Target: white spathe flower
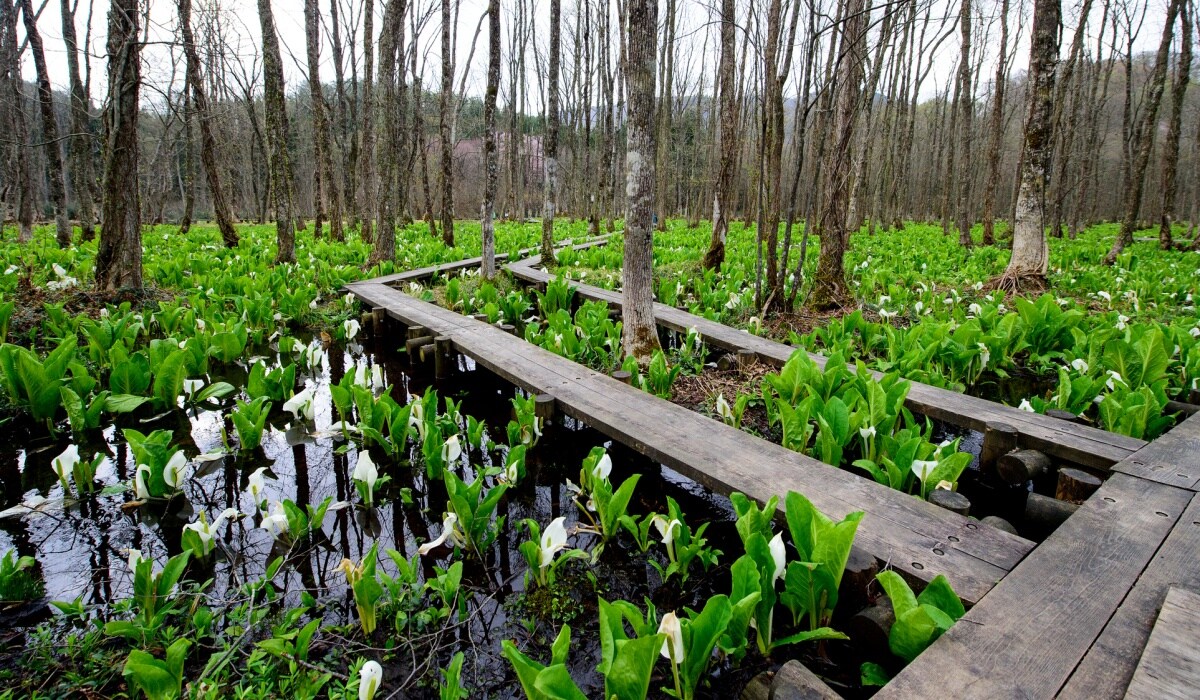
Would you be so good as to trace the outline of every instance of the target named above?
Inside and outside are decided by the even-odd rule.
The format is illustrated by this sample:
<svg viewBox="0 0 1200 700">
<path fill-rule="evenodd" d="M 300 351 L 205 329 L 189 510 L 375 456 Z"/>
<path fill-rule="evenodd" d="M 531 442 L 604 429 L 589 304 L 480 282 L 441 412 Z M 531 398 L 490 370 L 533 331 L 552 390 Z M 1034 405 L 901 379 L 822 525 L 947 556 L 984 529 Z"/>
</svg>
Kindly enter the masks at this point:
<svg viewBox="0 0 1200 700">
<path fill-rule="evenodd" d="M 135 572 L 139 563 L 145 559 L 145 558 L 140 549 L 127 549 L 128 561 L 128 567 L 131 572 Z"/>
<path fill-rule="evenodd" d="M 377 364 L 372 366 L 371 377 L 371 386 L 373 391 L 377 393 L 386 390 L 386 385 L 383 376 L 382 367 Z"/>
<path fill-rule="evenodd" d="M 374 488 L 379 476 L 377 468 L 370 456 L 367 452 L 359 451 L 355 468 L 352 475 L 352 479 L 363 482 L 366 485 L 368 494 L 373 494 Z"/>
<path fill-rule="evenodd" d="M 1085 374 L 1089 371 L 1089 366 L 1087 362 L 1081 358 L 1077 358 L 1071 361 L 1070 366 L 1081 374 Z"/>
<path fill-rule="evenodd" d="M 921 315 L 925 308 L 923 301 L 917 300 L 914 305 L 914 311 L 917 315 Z"/>
<path fill-rule="evenodd" d="M 274 538 L 278 539 L 282 535 L 289 533 L 289 526 L 287 517 L 282 504 L 280 501 L 274 501 L 271 507 L 270 512 L 264 519 L 260 527 L 265 530 Z"/>
<path fill-rule="evenodd" d="M 885 320 L 889 320 L 897 315 L 898 312 L 889 311 L 885 309 L 881 309 L 878 313 Z"/>
<path fill-rule="evenodd" d="M 968 307 L 968 314 L 972 316 L 977 316 L 982 314 L 982 307 L 977 303 L 972 302 Z"/>
<path fill-rule="evenodd" d="M 364 363 L 359 365 L 356 365 L 353 380 L 354 385 L 361 388 L 370 390 L 371 386 L 369 374 L 367 366 Z"/>
<path fill-rule="evenodd" d="M 678 519 L 672 519 L 669 521 L 664 517 L 660 515 L 655 515 L 652 521 L 659 533 L 663 544 L 669 547 L 673 542 L 682 524 Z"/>
<path fill-rule="evenodd" d="M 976 343 L 980 351 L 981 365 L 981 369 L 985 369 L 988 367 L 990 360 L 990 349 L 985 343 Z"/>
<path fill-rule="evenodd" d="M 197 521 L 185 525 L 183 529 L 195 532 L 200 541 L 202 550 L 198 555 L 205 556 L 211 553 L 215 546 L 213 533 L 228 519 L 235 519 L 241 514 L 233 508 L 227 508 L 210 523 L 206 519 L 202 512 Z"/>
<path fill-rule="evenodd" d="M 938 462 L 934 460 L 913 460 L 911 467 L 913 472 L 923 483 L 932 471 L 937 466 Z"/>
<path fill-rule="evenodd" d="M 1128 385 L 1119 373 L 1113 370 L 1109 370 L 1108 373 L 1109 378 L 1106 382 L 1106 387 L 1111 391 L 1115 391 L 1115 382 Z"/>
<path fill-rule="evenodd" d="M 541 534 L 539 545 L 539 568 L 546 568 L 552 563 L 556 554 L 567 546 L 567 533 L 565 527 L 565 518 L 560 516 L 552 521 Z"/>
<path fill-rule="evenodd" d="M 343 301 L 347 307 L 353 307 L 356 300 L 356 296 L 352 293 L 348 293 L 343 297 Z"/>
<path fill-rule="evenodd" d="M 1111 303 L 1111 295 L 1106 291 L 1101 290 L 1096 292 L 1096 296 L 1103 299 L 1107 302 Z"/>
<path fill-rule="evenodd" d="M 421 546 L 418 550 L 418 554 L 422 556 L 426 555 L 431 551 L 445 542 L 449 539 L 456 544 L 462 542 L 464 538 L 457 531 L 458 516 L 453 512 L 444 513 L 442 533 L 439 537 Z"/>
<path fill-rule="evenodd" d="M 379 663 L 373 660 L 365 662 L 360 670 L 359 687 L 359 700 L 372 700 L 381 685 L 383 671 Z"/>
<path fill-rule="evenodd" d="M 877 431 L 875 426 L 868 426 L 870 427 L 860 428 L 859 431 L 860 436 L 865 440 L 873 438 L 877 435 Z"/>
<path fill-rule="evenodd" d="M 306 387 L 284 403 L 282 409 L 291 413 L 296 420 L 302 419 L 308 421 L 312 421 L 315 417 L 316 412 L 315 401 L 315 392 L 310 388 Z"/>
<path fill-rule="evenodd" d="M 442 447 L 441 456 L 444 463 L 448 465 L 457 461 L 462 453 L 458 435 L 456 434 L 448 438 Z"/>
<path fill-rule="evenodd" d="M 609 455 L 605 452 L 597 462 L 592 471 L 592 477 L 596 479 L 607 480 L 612 470 L 612 462 Z"/>
<path fill-rule="evenodd" d="M 265 479 L 266 467 L 261 467 L 252 472 L 248 477 L 248 483 L 246 492 L 254 502 L 256 510 L 260 507 L 265 489 Z"/>
<path fill-rule="evenodd" d="M 727 422 L 732 422 L 735 418 L 732 408 L 722 394 L 719 394 L 716 401 L 716 411 L 721 418 Z"/>
<path fill-rule="evenodd" d="M 782 538 L 782 533 L 776 533 L 769 543 L 769 549 L 774 565 L 772 583 L 776 582 L 784 573 L 786 564 L 786 553 L 784 544 Z"/>
<path fill-rule="evenodd" d="M 887 295 L 882 295 L 879 300 L 879 306 L 883 306 L 887 304 L 891 301 L 891 297 Z"/>
<path fill-rule="evenodd" d="M 147 481 L 151 472 L 149 465 L 139 464 L 135 470 L 134 485 L 135 497 L 139 499 L 146 499 L 151 497 Z"/>
<path fill-rule="evenodd" d="M 72 473 L 75 467 L 80 461 L 78 446 L 71 444 L 61 454 L 54 458 L 52 464 L 55 471 L 61 480 L 65 482 Z"/>
<path fill-rule="evenodd" d="M 172 488 L 179 488 L 182 483 L 186 480 L 189 474 L 187 458 L 182 451 L 176 451 L 170 458 L 163 471 L 163 478 L 166 484 Z"/>
<path fill-rule="evenodd" d="M 675 612 L 670 612 L 663 616 L 657 632 L 666 636 L 666 641 L 659 653 L 677 666 L 684 660 L 684 647 L 681 624 Z"/>
<path fill-rule="evenodd" d="M 1200 338 L 1200 326 L 1195 326 L 1189 329 L 1189 334 L 1194 338 Z"/>
<path fill-rule="evenodd" d="M 1023 399 L 1019 405 L 1017 409 L 1024 411 L 1034 413 L 1036 412 L 1036 410 L 1028 399 Z"/>
<path fill-rule="evenodd" d="M 358 321 L 354 319 L 348 319 L 343 324 L 343 328 L 347 340 L 353 340 L 358 334 L 361 329 L 361 327 Z"/>
<path fill-rule="evenodd" d="M 1117 330 L 1125 330 L 1127 322 L 1130 320 L 1127 316 L 1120 314 L 1119 313 L 1117 322 L 1115 326 Z"/>
</svg>

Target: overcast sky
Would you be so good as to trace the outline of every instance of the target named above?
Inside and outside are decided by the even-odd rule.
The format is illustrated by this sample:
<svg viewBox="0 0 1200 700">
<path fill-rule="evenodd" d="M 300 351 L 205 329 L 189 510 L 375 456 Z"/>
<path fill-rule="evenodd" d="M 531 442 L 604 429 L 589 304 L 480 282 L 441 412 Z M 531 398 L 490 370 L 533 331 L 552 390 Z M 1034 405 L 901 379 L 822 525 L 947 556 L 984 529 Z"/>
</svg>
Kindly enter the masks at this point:
<svg viewBox="0 0 1200 700">
<path fill-rule="evenodd" d="M 710 21 L 711 2 L 700 0 L 680 0 L 681 14 L 679 22 L 680 50 L 677 72 L 697 74 L 703 61 L 706 73 L 706 94 L 711 94 L 712 76 L 717 58 L 715 28 Z M 258 52 L 260 36 L 256 0 L 194 0 L 193 21 L 198 24 L 201 13 L 218 9 L 223 19 L 221 23 L 231 49 L 249 63 Z M 171 0 L 150 0 L 150 44 L 143 53 L 145 81 L 161 90 L 170 82 L 172 42 L 176 23 L 175 3 Z M 272 0 L 289 91 L 304 83 L 306 78 L 303 0 Z M 78 0 L 77 29 L 81 43 L 85 35 L 89 1 L 95 2 L 91 25 L 92 91 L 98 102 L 104 94 L 104 42 L 108 5 L 106 0 Z M 62 88 L 67 80 L 58 0 L 43 0 L 45 4 L 39 23 L 53 83 Z M 998 0 L 976 0 L 976 50 L 985 51 L 984 76 L 994 75 L 994 61 L 999 52 Z M 421 14 L 433 11 L 420 36 L 421 55 L 429 57 L 424 72 L 426 83 L 440 79 L 440 20 L 438 0 L 411 0 Z M 456 90 L 461 79 L 473 36 L 486 7 L 486 0 L 459 0 Z M 1123 0 L 1146 11 L 1134 49 L 1151 52 L 1157 45 L 1166 11 L 1166 0 Z M 921 91 L 926 99 L 945 87 L 952 76 L 959 53 L 959 37 L 957 32 L 939 46 L 933 72 Z M 1026 68 L 1032 0 L 1011 0 L 1010 33 L 1020 33 L 1013 74 Z M 478 42 L 467 79 L 467 94 L 482 94 L 486 68 L 486 26 Z M 563 0 L 563 42 L 564 70 L 570 59 L 576 0 Z M 326 19 L 321 71 L 322 80 L 332 83 L 334 75 L 327 32 L 329 0 L 320 0 Z M 1064 0 L 1064 55 L 1068 49 L 1078 11 L 1078 0 Z M 355 23 L 361 36 L 360 0 L 339 0 L 343 25 Z M 923 0 L 934 3 L 934 16 L 958 12 L 959 0 Z M 534 0 L 539 29 L 547 27 L 549 0 Z M 529 61 L 530 92 L 536 92 L 539 84 L 533 60 Z M 34 76 L 33 61 L 26 50 L 22 71 L 31 80 Z M 545 53 L 548 33 L 542 30 L 535 37 L 539 50 Z M 375 0 L 375 30 L 379 31 L 383 0 Z M 1102 2 L 1094 2 L 1092 25 L 1100 22 Z M 765 5 L 765 0 L 739 0 L 740 15 L 744 16 L 749 1 Z M 507 26 L 502 30 L 504 51 L 508 51 Z M 501 0 L 504 13 L 509 14 L 514 4 Z M 144 100 L 156 99 L 155 90 L 144 91 Z M 177 88 L 182 84 L 182 63 L 177 69 Z M 986 91 L 990 78 L 977 88 L 981 95 Z M 789 90 L 794 95 L 797 69 Z M 540 98 L 528 107 L 540 109 Z M 502 102 L 506 82 L 501 80 Z"/>
</svg>

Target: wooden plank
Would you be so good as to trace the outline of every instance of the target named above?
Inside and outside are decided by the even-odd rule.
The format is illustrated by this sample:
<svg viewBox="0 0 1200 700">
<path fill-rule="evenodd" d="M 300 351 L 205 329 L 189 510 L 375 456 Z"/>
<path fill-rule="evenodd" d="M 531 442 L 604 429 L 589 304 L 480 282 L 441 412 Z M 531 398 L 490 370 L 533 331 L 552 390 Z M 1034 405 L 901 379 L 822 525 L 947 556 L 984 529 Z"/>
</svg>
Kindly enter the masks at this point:
<svg viewBox="0 0 1200 700">
<path fill-rule="evenodd" d="M 1115 472 L 1102 488 L 945 634 L 875 696 L 878 700 L 921 698 L 1041 698 L 1054 696 L 1069 677 L 1182 514 L 1192 493 Z"/>
<path fill-rule="evenodd" d="M 727 493 L 736 490 L 762 501 L 793 489 L 806 495 L 823 511 L 838 519 L 855 510 L 867 511 L 857 540 L 866 551 L 925 581 L 944 572 L 968 602 L 975 602 L 1030 550 L 1031 542 L 986 526 L 745 433 L 634 388 L 477 321 L 415 299 L 383 285 L 355 285 L 355 293 L 377 305 L 386 305 L 390 314 L 407 323 L 417 323 L 438 334 L 449 336 L 456 350 L 474 359 L 477 363 L 528 391 L 550 394 L 563 412 L 580 420 L 717 491 Z"/>
<path fill-rule="evenodd" d="M 979 431 L 989 422 L 1009 423 L 1020 431 L 1019 447 L 1038 450 L 1075 464 L 1105 470 L 1148 444 L 1143 441 L 1008 406 L 914 381 L 905 403 L 912 410 L 959 427 Z M 733 352 L 742 349 L 753 350 L 760 360 L 781 367 L 798 349 L 786 344 L 753 335 L 670 306 L 655 303 L 655 313 L 658 323 L 674 331 L 684 333 L 694 327 L 709 345 Z M 543 283 L 554 276 L 535 268 L 526 260 L 506 266 L 513 275 L 525 281 Z M 616 308 L 621 304 L 621 294 L 574 281 L 579 294 L 588 299 L 605 301 Z M 812 353 L 808 355 L 823 368 L 828 358 Z M 872 372 L 878 378 L 882 373 Z M 1200 483 L 1199 474 L 1194 483 Z"/>
<path fill-rule="evenodd" d="M 1196 643 L 1200 633 L 1200 595 L 1181 588 L 1171 588 L 1167 594 L 1157 621 L 1125 697 L 1129 700 L 1189 700 L 1200 695 L 1200 647 Z"/>
<path fill-rule="evenodd" d="M 1192 500 L 1163 545 L 1071 676 L 1059 697 L 1080 700 L 1118 699 L 1123 697 L 1133 675 L 1139 655 L 1150 637 L 1156 614 L 1171 588 L 1176 586 L 1200 591 L 1200 568 L 1195 561 L 1200 548 L 1200 495 L 1193 495 Z"/>
<path fill-rule="evenodd" d="M 1115 471 L 1195 491 L 1200 489 L 1200 413 L 1192 415 L 1163 436 L 1152 442 L 1146 449 L 1139 451 L 1136 455 L 1114 467 Z"/>
</svg>

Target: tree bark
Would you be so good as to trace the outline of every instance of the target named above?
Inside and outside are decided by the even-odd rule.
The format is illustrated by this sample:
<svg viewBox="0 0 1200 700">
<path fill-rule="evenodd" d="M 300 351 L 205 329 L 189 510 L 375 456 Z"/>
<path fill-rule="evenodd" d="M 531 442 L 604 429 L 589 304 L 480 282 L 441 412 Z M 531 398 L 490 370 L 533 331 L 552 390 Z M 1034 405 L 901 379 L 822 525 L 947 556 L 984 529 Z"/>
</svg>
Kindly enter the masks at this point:
<svg viewBox="0 0 1200 700">
<path fill-rule="evenodd" d="M 630 0 L 628 7 L 628 42 L 625 72 L 629 95 L 628 140 L 626 156 L 626 182 L 627 204 L 624 257 L 622 274 L 623 296 L 624 352 L 645 366 L 659 345 L 653 306 L 652 244 L 655 173 L 655 93 L 657 26 L 657 0 Z"/>
<path fill-rule="evenodd" d="M 1171 0 L 1154 64 L 1147 88 L 1141 117 L 1133 127 L 1131 143 L 1134 149 L 1134 158 L 1127 172 L 1124 214 L 1120 231 L 1112 247 L 1104 259 L 1104 264 L 1111 265 L 1115 263 L 1118 256 L 1131 241 L 1144 194 L 1145 173 L 1153 147 L 1158 112 L 1164 88 L 1175 21 L 1179 13 L 1182 0 Z"/>
<path fill-rule="evenodd" d="M 1059 26 L 1061 18 L 1060 0 L 1035 0 L 1029 75 L 1027 82 L 1029 93 L 1027 114 L 1024 127 L 1024 145 L 1021 158 L 1020 181 L 1014 222 L 1012 255 L 1006 271 L 998 282 L 1001 288 L 1018 291 L 1027 285 L 1039 290 L 1044 286 L 1048 260 L 1048 252 L 1045 227 L 1047 183 L 1053 146 L 1053 103 L 1056 65 L 1059 53 Z"/>
<path fill-rule="evenodd" d="M 66 54 L 70 92 L 71 135 L 70 146 L 71 179 L 77 207 L 77 217 L 80 223 L 82 241 L 91 241 L 95 236 L 95 203 L 93 192 L 96 185 L 93 164 L 88 98 L 80 75 L 75 17 L 70 0 L 61 0 L 60 11 Z"/>
<path fill-rule="evenodd" d="M 201 160 L 212 200 L 215 218 L 225 246 L 231 248 L 238 246 L 239 238 L 234 228 L 233 217 L 222 180 L 220 164 L 217 155 L 217 143 L 212 123 L 213 115 L 208 103 L 208 97 L 204 84 L 199 54 L 195 44 L 191 24 L 191 0 L 177 0 L 180 25 L 183 38 L 192 103 L 199 123 L 201 146 Z"/>
<path fill-rule="evenodd" d="M 721 0 L 721 46 L 718 71 L 720 122 L 720 157 L 713 202 L 712 225 L 712 234 L 709 248 L 702 263 L 706 269 L 718 269 L 724 261 L 735 175 L 734 171 L 739 143 L 737 136 L 738 110 L 734 80 L 734 71 L 736 59 L 736 4 L 734 0 Z"/>
<path fill-rule="evenodd" d="M 63 162 L 58 134 L 59 130 L 54 110 L 53 95 L 42 41 L 37 26 L 31 0 L 19 0 L 29 46 L 33 55 L 38 87 L 38 100 L 42 125 L 42 134 L 48 169 L 49 193 L 55 216 L 57 244 L 64 249 L 71 245 L 73 231 L 68 217 Z"/>
<path fill-rule="evenodd" d="M 993 245 L 995 241 L 995 220 L 996 190 L 998 185 L 1001 148 L 1003 137 L 1003 117 L 1009 65 L 1008 55 L 1009 27 L 1008 22 L 1009 0 L 1002 0 L 1001 11 L 1001 27 L 1000 54 L 997 60 L 997 64 L 989 124 L 989 141 L 987 154 L 982 227 L 982 245 Z"/>
<path fill-rule="evenodd" d="M 970 190 L 972 165 L 971 152 L 973 116 L 974 111 L 971 67 L 970 60 L 972 39 L 971 32 L 971 0 L 961 0 L 960 22 L 962 45 L 958 77 L 959 85 L 958 126 L 959 130 L 957 156 L 960 165 L 955 171 L 958 187 L 957 212 L 960 245 L 966 248 L 972 247 L 970 207 Z"/>
<path fill-rule="evenodd" d="M 1162 199 L 1160 223 L 1160 248 L 1169 251 L 1173 245 L 1171 227 L 1175 214 L 1177 179 L 1184 102 L 1189 82 L 1192 59 L 1192 32 L 1190 2 L 1184 0 L 1179 12 L 1181 31 L 1180 49 L 1172 83 L 1171 98 L 1172 111 L 1164 146 L 1162 177 Z"/>
<path fill-rule="evenodd" d="M 499 0 L 490 0 L 488 10 L 489 61 L 484 106 L 484 143 L 485 183 L 481 219 L 482 274 L 485 280 L 493 280 L 496 272 L 494 224 L 498 171 L 496 140 L 496 105 L 500 75 L 500 13 Z"/>
<path fill-rule="evenodd" d="M 543 144 L 544 148 L 543 156 L 544 166 L 542 235 L 541 240 L 541 258 L 544 264 L 554 264 L 553 229 L 557 202 L 559 115 L 561 0 L 551 0 L 550 5 L 549 71 L 547 85 L 546 118 L 547 126 Z"/>
<path fill-rule="evenodd" d="M 453 56 L 451 0 L 441 0 L 441 51 L 442 65 L 439 133 L 441 144 L 441 193 L 442 199 L 441 214 L 442 238 L 445 245 L 450 247 L 454 246 L 454 187 L 452 131 L 451 127 L 452 115 L 454 65 Z"/>
<path fill-rule="evenodd" d="M 835 104 L 834 140 L 823 166 L 825 177 L 824 205 L 818 228 L 821 241 L 817 270 L 808 306 L 816 310 L 843 308 L 850 300 L 844 267 L 844 256 L 848 243 L 847 220 L 851 150 L 863 76 L 861 58 L 866 38 L 865 0 L 849 0 L 840 31 L 841 36 L 837 62 L 836 82 L 834 86 Z"/>
<path fill-rule="evenodd" d="M 404 31 L 405 0 L 389 0 L 384 10 L 383 23 L 379 43 L 379 73 L 376 110 L 380 129 L 375 156 L 377 160 L 376 171 L 378 177 L 376 199 L 376 236 L 375 245 L 370 262 L 374 264 L 395 259 L 396 212 L 395 207 L 395 183 L 401 134 L 397 122 L 397 73 L 404 71 L 401 62 Z"/>
<path fill-rule="evenodd" d="M 111 292 L 126 288 L 140 289 L 143 285 L 141 228 L 138 180 L 138 146 L 137 142 L 141 75 L 140 67 L 139 0 L 111 0 L 108 21 L 107 47 L 108 53 L 108 105 L 105 117 L 104 183 L 102 213 L 103 228 L 95 261 L 95 285 L 97 290 Z"/>
<path fill-rule="evenodd" d="M 364 0 L 363 9 L 363 29 L 364 67 L 363 71 L 361 139 L 358 164 L 359 176 L 358 199 L 357 204 L 358 216 L 362 222 L 361 237 L 363 241 L 372 241 L 373 237 L 371 201 L 377 191 L 375 176 L 375 133 L 374 119 L 376 110 L 374 92 L 374 0 Z"/>
<path fill-rule="evenodd" d="M 271 151 L 269 158 L 271 185 L 274 200 L 277 232 L 277 248 L 276 263 L 295 263 L 295 220 L 293 188 L 295 179 L 288 147 L 289 136 L 282 64 L 270 0 L 257 0 L 262 37 L 264 68 L 264 97 L 266 129 L 266 139 Z"/>
<path fill-rule="evenodd" d="M 335 176 L 329 110 L 325 100 L 319 74 L 320 56 L 320 12 L 318 0 L 305 0 L 304 9 L 309 90 L 312 107 L 312 123 L 316 156 L 315 173 L 318 187 L 315 195 L 319 221 L 327 213 L 330 227 L 330 237 L 337 241 L 344 240 L 340 199 L 340 189 Z M 320 236 L 320 225 L 318 221 L 314 231 Z"/>
</svg>

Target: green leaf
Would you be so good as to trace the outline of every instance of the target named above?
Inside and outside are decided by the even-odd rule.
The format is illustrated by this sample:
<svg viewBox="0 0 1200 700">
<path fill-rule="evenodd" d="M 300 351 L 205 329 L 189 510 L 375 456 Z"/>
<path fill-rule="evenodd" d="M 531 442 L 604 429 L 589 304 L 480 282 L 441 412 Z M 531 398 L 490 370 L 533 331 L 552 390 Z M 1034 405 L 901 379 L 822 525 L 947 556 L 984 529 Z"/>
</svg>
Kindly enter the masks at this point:
<svg viewBox="0 0 1200 700">
<path fill-rule="evenodd" d="M 897 620 L 918 607 L 918 602 L 911 589 L 901 576 L 895 572 L 890 570 L 878 573 L 876 577 L 891 601 Z"/>
<path fill-rule="evenodd" d="M 929 605 L 942 611 L 955 622 L 965 614 L 965 609 L 959 597 L 953 590 L 945 576 L 940 574 L 931 581 L 917 598 L 917 602 L 922 605 Z"/>
</svg>

